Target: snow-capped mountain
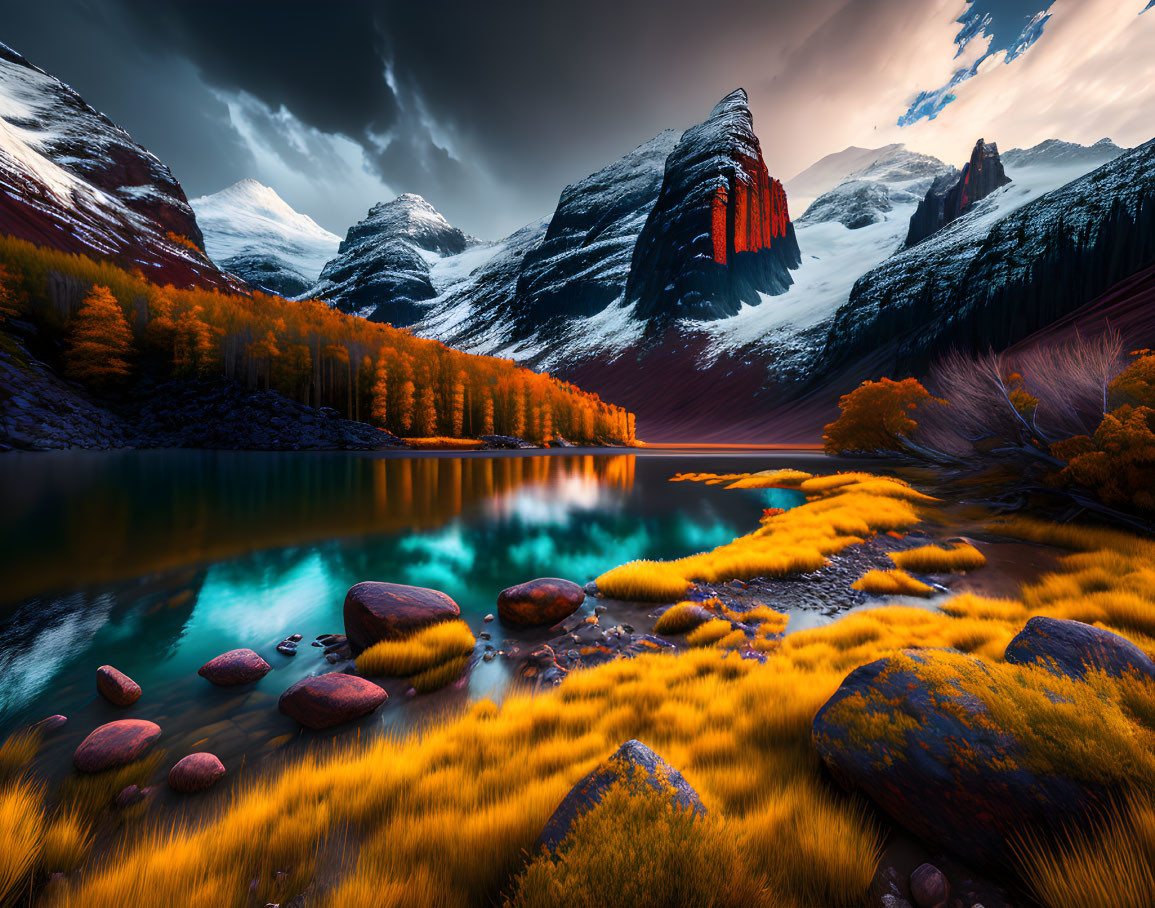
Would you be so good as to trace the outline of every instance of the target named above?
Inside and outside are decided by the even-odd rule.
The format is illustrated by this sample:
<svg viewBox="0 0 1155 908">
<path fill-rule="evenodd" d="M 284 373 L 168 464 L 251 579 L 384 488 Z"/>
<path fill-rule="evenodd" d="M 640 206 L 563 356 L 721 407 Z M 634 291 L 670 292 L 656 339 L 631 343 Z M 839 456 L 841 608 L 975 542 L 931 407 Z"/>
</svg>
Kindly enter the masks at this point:
<svg viewBox="0 0 1155 908">
<path fill-rule="evenodd" d="M 917 245 L 895 255 L 857 280 L 849 299 L 835 316 L 821 354 L 804 379 L 811 385 L 852 361 L 869 358 L 874 372 L 899 374 L 923 368 L 935 355 L 952 345 L 975 349 L 1004 348 L 1072 311 L 1126 277 L 1155 262 L 1155 143 L 1154 139 L 1073 180 L 1057 183 L 1073 170 L 1088 168 L 1064 155 L 1056 162 L 1036 155 L 1035 166 L 1016 165 L 1012 181 L 973 206 L 969 212 Z"/>
<path fill-rule="evenodd" d="M 1121 148 L 1109 138 L 1104 138 L 1089 146 L 1055 139 L 1049 139 L 1029 149 L 1014 148 L 1004 153 L 1002 159 L 1004 166 L 1012 171 L 1017 168 L 1046 166 L 1058 168 L 1073 167 L 1095 167 L 1108 162 L 1124 153 L 1126 149 Z"/>
<path fill-rule="evenodd" d="M 366 218 L 351 227 L 339 245 L 336 256 L 324 265 L 319 280 L 305 295 L 326 299 L 342 310 L 400 327 L 409 325 L 426 315 L 430 309 L 428 302 L 439 295 L 432 276 L 433 269 L 444 260 L 461 254 L 479 243 L 448 223 L 437 210 L 419 195 L 406 193 L 371 208 Z"/>
<path fill-rule="evenodd" d="M 315 284 L 323 267 L 337 252 L 340 238 L 321 227 L 311 218 L 294 210 L 272 189 L 250 178 L 246 178 L 218 192 L 190 200 L 204 235 L 206 252 L 220 267 L 269 292 L 286 296 L 300 295 Z"/>
<path fill-rule="evenodd" d="M 156 281 L 226 287 L 231 281 L 215 268 L 203 251 L 203 237 L 182 189 L 167 167 L 123 130 L 82 100 L 74 90 L 0 43 L 0 231 L 71 252 L 110 257 L 128 267 L 139 267 Z"/>
<path fill-rule="evenodd" d="M 471 244 L 420 198 L 410 195 L 374 209 L 368 219 L 354 228 L 312 292 L 348 311 L 408 325 L 416 333 L 468 351 L 516 358 L 539 368 L 564 371 L 586 361 L 613 356 L 683 317 L 716 318 L 784 292 L 799 258 L 782 186 L 767 172 L 744 90 L 725 97 L 703 122 L 681 134 L 669 130 L 562 192 L 553 217 L 530 225 L 498 244 Z M 408 227 L 410 208 L 435 227 L 435 244 L 415 242 Z"/>
</svg>

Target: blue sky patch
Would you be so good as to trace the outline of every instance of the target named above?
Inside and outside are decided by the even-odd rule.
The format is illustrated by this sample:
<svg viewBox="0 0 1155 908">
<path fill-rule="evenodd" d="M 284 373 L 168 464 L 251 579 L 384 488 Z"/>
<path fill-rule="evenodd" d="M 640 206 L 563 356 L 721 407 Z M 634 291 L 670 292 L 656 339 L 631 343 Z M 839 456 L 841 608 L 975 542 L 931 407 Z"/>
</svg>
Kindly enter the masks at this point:
<svg viewBox="0 0 1155 908">
<path fill-rule="evenodd" d="M 995 53 L 1006 52 L 1004 62 L 1009 64 L 1028 50 L 1040 37 L 1049 18 L 1050 3 L 1040 7 L 1040 0 L 972 0 L 958 21 L 961 27 L 955 38 L 956 59 L 966 51 L 971 41 L 989 36 L 990 42 L 986 52 L 970 66 L 958 69 L 947 84 L 936 89 L 920 91 L 897 121 L 900 127 L 910 125 L 921 119 L 934 120 L 947 104 L 956 99 L 954 88 L 975 75 L 983 61 Z M 1151 0 L 1149 7 L 1155 5 L 1155 0 Z"/>
</svg>

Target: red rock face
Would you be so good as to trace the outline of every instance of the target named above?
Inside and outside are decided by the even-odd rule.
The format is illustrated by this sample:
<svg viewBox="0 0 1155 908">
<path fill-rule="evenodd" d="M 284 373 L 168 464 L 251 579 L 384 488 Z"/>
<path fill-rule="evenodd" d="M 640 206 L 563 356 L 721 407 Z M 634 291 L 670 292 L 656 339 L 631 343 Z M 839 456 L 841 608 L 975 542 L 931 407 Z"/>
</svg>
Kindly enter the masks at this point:
<svg viewBox="0 0 1155 908">
<path fill-rule="evenodd" d="M 757 159 L 741 159 L 731 187 L 717 187 L 711 201 L 711 231 L 715 262 L 725 265 L 732 253 L 751 252 L 771 248 L 775 239 L 786 235 L 789 218 L 786 194 L 780 181 L 771 178 L 760 152 Z"/>
</svg>

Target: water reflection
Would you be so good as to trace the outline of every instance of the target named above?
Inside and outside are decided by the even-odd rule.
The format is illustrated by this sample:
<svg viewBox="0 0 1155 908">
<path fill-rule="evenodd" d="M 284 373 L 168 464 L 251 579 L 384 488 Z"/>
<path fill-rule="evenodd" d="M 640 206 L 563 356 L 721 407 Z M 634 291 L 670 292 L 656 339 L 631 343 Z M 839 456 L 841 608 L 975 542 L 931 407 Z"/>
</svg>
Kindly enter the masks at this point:
<svg viewBox="0 0 1155 908">
<path fill-rule="evenodd" d="M 134 452 L 111 455 L 67 455 L 11 459 L 0 481 L 0 492 L 11 505 L 0 519 L 5 606 L 0 614 L 0 723 L 5 726 L 63 711 L 77 735 L 114 716 L 94 693 L 94 668 L 109 661 L 141 683 L 146 695 L 129 710 L 115 713 L 160 721 L 170 749 L 223 735 L 219 756 L 240 755 L 297 729 L 276 714 L 275 699 L 290 683 L 327 667 L 318 650 L 305 645 L 294 658 L 276 654 L 275 644 L 291 633 L 307 638 L 343 630 L 341 607 L 346 589 L 360 580 L 377 579 L 440 588 L 461 604 L 463 617 L 477 633 L 502 588 L 535 576 L 562 576 L 583 583 L 627 557 L 671 558 L 723 544 L 753 526 L 763 507 L 792 505 L 772 491 L 730 491 L 698 484 L 669 484 L 669 476 L 686 469 L 711 469 L 710 459 L 620 455 L 448 457 L 403 458 L 348 454 L 242 454 L 227 452 Z M 238 646 L 256 649 L 275 669 L 252 689 L 226 696 L 198 678 L 195 670 L 211 657 Z M 498 696 L 507 680 L 500 660 L 477 666 L 460 696 Z M 427 706 L 397 691 L 367 725 L 396 725 Z M 723 469 L 761 469 L 765 460 L 733 459 Z"/>
<path fill-rule="evenodd" d="M 74 588 L 179 566 L 219 560 L 254 550 L 344 536 L 436 527 L 483 504 L 493 508 L 516 489 L 529 485 L 553 487 L 562 497 L 578 499 L 607 492 L 628 493 L 634 482 L 635 456 L 430 457 L 392 458 L 338 454 L 282 454 L 176 451 L 93 454 L 7 455 L 0 488 L 6 506 L 0 520 L 0 603 L 10 603 L 37 592 Z"/>
</svg>

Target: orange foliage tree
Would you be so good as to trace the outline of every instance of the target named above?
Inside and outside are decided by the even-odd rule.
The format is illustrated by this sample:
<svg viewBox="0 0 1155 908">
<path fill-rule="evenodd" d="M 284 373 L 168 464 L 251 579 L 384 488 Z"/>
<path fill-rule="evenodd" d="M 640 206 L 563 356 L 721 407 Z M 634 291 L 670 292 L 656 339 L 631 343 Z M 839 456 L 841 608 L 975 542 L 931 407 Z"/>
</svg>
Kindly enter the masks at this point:
<svg viewBox="0 0 1155 908">
<path fill-rule="evenodd" d="M 1079 485 L 1091 491 L 1104 503 L 1155 513 L 1155 356 L 1148 351 L 1137 351 L 1139 357 L 1110 384 L 1111 399 L 1127 401 L 1105 414 L 1093 436 L 1079 435 L 1051 445 L 1051 453 L 1067 463 L 1058 476 L 1059 485 Z"/>
<path fill-rule="evenodd" d="M 825 451 L 829 454 L 860 452 L 903 451 L 918 425 L 913 416 L 920 406 L 930 403 L 945 405 L 945 401 L 934 397 L 913 377 L 896 382 L 886 377 L 877 382 L 867 381 L 839 400 L 841 414 L 836 421 L 826 426 L 823 439 Z"/>
<path fill-rule="evenodd" d="M 204 289 L 161 287 L 110 263 L 39 247 L 12 237 L 0 236 L 0 259 L 27 292 L 29 314 L 49 333 L 68 330 L 62 316 L 76 304 L 60 295 L 96 285 L 107 287 L 123 309 L 145 314 L 136 326 L 140 341 L 179 378 L 223 376 L 249 387 L 268 387 L 310 406 L 334 408 L 351 418 L 368 417 L 398 435 L 423 434 L 460 437 L 464 434 L 524 435 L 535 407 L 539 413 L 534 430 L 537 437 L 549 431 L 580 442 L 630 443 L 632 415 L 568 383 L 518 366 L 509 360 L 466 354 L 386 325 L 347 315 L 315 300 L 296 302 L 255 292 L 250 296 Z M 374 417 L 375 400 L 383 403 Z"/>
<path fill-rule="evenodd" d="M 130 373 L 129 360 L 132 354 L 133 336 L 127 320 L 116 298 L 108 287 L 98 285 L 93 287 L 84 299 L 70 326 L 66 359 L 67 372 L 71 377 L 94 387 L 105 388 L 123 381 Z"/>
</svg>

